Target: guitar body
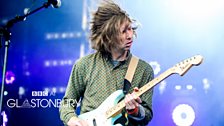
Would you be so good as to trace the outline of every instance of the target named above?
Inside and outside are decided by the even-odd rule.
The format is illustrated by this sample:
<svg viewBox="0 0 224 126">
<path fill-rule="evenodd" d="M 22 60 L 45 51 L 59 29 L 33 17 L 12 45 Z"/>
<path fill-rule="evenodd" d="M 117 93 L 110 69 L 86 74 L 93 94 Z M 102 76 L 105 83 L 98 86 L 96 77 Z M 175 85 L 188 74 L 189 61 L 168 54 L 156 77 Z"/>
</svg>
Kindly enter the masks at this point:
<svg viewBox="0 0 224 126">
<path fill-rule="evenodd" d="M 121 113 L 113 117 L 107 119 L 106 115 L 106 111 L 116 105 L 124 96 L 123 91 L 121 90 L 117 90 L 108 97 L 98 108 L 92 111 L 82 114 L 78 116 L 79 118 L 85 120 L 88 124 L 90 126 L 113 126 L 115 121 L 119 118 L 121 117 Z M 121 124 L 117 124 L 114 126 L 122 126 Z"/>
</svg>

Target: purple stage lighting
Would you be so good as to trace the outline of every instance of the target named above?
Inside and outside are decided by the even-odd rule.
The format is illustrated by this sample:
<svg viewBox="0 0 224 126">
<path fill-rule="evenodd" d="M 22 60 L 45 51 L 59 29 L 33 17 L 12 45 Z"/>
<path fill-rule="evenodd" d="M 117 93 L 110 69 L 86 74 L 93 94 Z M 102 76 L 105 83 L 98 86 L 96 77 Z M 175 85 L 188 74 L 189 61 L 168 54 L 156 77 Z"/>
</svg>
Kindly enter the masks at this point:
<svg viewBox="0 0 224 126">
<path fill-rule="evenodd" d="M 5 77 L 6 84 L 12 84 L 15 80 L 15 74 L 11 71 L 7 71 L 6 74 L 6 79 Z"/>
</svg>

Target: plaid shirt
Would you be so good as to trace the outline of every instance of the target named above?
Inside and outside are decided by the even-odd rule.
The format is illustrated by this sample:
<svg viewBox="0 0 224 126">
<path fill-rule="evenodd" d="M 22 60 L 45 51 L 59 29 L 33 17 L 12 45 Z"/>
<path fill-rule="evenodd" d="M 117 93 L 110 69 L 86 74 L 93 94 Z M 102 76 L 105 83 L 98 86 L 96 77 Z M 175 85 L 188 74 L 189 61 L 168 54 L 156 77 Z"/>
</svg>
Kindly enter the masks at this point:
<svg viewBox="0 0 224 126">
<path fill-rule="evenodd" d="M 81 109 L 81 114 L 87 112 L 91 111 L 95 109 L 111 94 L 117 90 L 123 89 L 124 79 L 127 71 L 128 65 L 132 56 L 129 52 L 127 59 L 118 63 L 114 67 L 113 62 L 111 57 L 102 55 L 100 52 L 96 52 L 96 53 L 86 56 L 77 61 L 77 62 L 73 67 L 70 77 L 65 95 L 62 100 L 60 108 L 60 116 L 62 121 L 66 124 L 72 116 L 78 116 L 74 113 L 75 107 L 70 107 L 72 106 L 68 104 L 72 104 L 69 99 L 72 99 L 78 102 L 80 98 L 82 98 Z M 150 65 L 143 60 L 139 60 L 135 73 L 133 78 L 131 87 L 129 91 L 131 93 L 134 87 L 141 87 L 148 82 L 153 79 L 153 71 Z M 153 90 L 149 90 L 140 97 L 143 102 L 141 105 L 145 108 L 145 124 L 152 119 L 152 98 Z"/>
</svg>

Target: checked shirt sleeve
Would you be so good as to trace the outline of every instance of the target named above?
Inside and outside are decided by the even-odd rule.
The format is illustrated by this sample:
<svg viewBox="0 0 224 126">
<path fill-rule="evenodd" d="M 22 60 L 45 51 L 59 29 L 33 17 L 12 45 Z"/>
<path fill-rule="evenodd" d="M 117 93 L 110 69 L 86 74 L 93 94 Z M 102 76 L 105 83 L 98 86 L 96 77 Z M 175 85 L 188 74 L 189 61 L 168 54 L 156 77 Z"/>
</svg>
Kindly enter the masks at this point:
<svg viewBox="0 0 224 126">
<path fill-rule="evenodd" d="M 77 117 L 77 113 L 76 115 L 75 111 L 77 104 L 77 103 L 81 97 L 83 92 L 84 92 L 83 73 L 84 72 L 82 66 L 83 65 L 79 62 L 77 62 L 77 64 L 73 66 L 72 72 L 71 72 L 67 88 L 65 94 L 65 95 L 62 100 L 61 103 L 59 110 L 61 120 L 62 120 L 66 125 L 70 118 L 74 116 Z"/>
</svg>

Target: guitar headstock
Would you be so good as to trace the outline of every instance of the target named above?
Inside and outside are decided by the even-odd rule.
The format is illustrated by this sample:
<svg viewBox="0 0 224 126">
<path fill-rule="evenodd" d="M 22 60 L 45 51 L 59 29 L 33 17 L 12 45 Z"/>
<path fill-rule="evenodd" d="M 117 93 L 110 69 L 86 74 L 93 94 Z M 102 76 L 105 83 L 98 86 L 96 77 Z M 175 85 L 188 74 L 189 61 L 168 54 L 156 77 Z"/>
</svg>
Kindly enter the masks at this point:
<svg viewBox="0 0 224 126">
<path fill-rule="evenodd" d="M 193 66 L 197 66 L 201 64 L 203 60 L 203 57 L 200 55 L 196 55 L 194 56 L 189 58 L 182 61 L 174 66 L 173 69 L 175 72 L 176 73 L 177 73 L 182 76 Z"/>
</svg>

